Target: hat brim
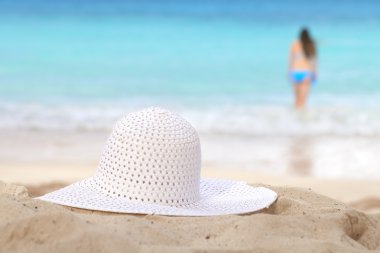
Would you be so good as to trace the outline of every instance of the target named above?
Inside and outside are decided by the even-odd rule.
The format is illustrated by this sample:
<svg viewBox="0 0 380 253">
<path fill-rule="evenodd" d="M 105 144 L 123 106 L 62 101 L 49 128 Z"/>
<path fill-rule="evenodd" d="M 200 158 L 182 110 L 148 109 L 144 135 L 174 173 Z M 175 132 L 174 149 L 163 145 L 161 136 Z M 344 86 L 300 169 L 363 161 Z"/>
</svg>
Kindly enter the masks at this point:
<svg viewBox="0 0 380 253">
<path fill-rule="evenodd" d="M 121 213 L 144 214 L 151 214 L 175 216 L 208 216 L 250 213 L 269 207 L 277 198 L 277 194 L 273 191 L 264 187 L 253 187 L 243 182 L 217 179 L 202 179 L 200 182 L 200 200 L 194 203 L 183 205 L 168 205 L 131 200 L 124 198 L 110 196 L 91 188 L 93 178 L 88 178 L 58 190 L 37 198 L 38 199 L 67 206 L 85 209 Z"/>
</svg>

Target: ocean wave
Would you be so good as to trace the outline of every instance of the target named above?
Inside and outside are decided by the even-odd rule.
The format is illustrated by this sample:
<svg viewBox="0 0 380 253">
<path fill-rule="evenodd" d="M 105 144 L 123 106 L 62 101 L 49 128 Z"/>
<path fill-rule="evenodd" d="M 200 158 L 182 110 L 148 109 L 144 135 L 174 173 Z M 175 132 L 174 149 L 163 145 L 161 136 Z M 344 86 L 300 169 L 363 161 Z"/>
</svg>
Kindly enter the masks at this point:
<svg viewBox="0 0 380 253">
<path fill-rule="evenodd" d="M 176 111 L 184 117 L 197 129 L 200 134 L 216 134 L 248 136 L 287 136 L 310 135 L 361 135 L 365 136 L 380 135 L 380 107 L 373 106 L 364 108 L 356 106 L 320 106 L 301 111 L 297 111 L 289 106 L 281 105 L 246 105 L 234 104 L 224 105 L 182 106 L 170 104 L 168 108 Z M 46 104 L 24 103 L 0 103 L 0 129 L 49 130 L 82 131 L 109 131 L 118 119 L 129 112 L 143 108 L 143 105 L 110 103 L 102 104 Z"/>
</svg>

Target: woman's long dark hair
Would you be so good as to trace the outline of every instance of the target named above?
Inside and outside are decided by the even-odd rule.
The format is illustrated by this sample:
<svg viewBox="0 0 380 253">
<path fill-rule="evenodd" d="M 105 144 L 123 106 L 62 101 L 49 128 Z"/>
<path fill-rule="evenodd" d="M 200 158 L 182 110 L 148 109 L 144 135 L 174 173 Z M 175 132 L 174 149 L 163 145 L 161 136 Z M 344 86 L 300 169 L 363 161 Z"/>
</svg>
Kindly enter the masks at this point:
<svg viewBox="0 0 380 253">
<path fill-rule="evenodd" d="M 299 39 L 300 39 L 304 54 L 308 59 L 316 57 L 317 51 L 316 53 L 316 48 L 315 44 L 308 31 L 307 28 L 303 28 L 300 33 Z"/>
</svg>

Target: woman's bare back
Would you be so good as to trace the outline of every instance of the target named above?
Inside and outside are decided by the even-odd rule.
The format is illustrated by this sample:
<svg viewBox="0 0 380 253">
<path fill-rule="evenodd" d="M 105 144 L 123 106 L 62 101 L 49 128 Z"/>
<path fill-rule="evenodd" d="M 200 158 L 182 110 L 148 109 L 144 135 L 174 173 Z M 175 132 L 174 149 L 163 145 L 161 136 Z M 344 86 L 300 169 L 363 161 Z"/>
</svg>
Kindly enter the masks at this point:
<svg viewBox="0 0 380 253">
<path fill-rule="evenodd" d="M 306 58 L 305 54 L 304 53 L 300 42 L 298 41 L 294 41 L 291 46 L 290 52 L 291 70 L 294 71 L 294 70 L 299 71 L 312 71 L 314 70 L 313 61 Z"/>
</svg>

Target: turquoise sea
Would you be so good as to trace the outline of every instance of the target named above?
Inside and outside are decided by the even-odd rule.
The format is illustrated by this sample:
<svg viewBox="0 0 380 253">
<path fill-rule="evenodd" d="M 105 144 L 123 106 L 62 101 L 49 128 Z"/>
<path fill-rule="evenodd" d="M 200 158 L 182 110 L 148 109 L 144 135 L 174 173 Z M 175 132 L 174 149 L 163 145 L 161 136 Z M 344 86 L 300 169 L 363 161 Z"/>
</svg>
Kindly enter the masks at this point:
<svg viewBox="0 0 380 253">
<path fill-rule="evenodd" d="M 201 133 L 216 132 L 230 134 L 267 135 L 291 135 L 300 133 L 346 135 L 380 135 L 380 1 L 370 0 L 357 1 L 347 0 L 332 1 L 276 0 L 229 1 L 195 0 L 170 1 L 72 0 L 53 1 L 43 0 L 0 0 L 0 128 L 53 129 L 108 129 L 121 114 L 146 106 L 158 105 L 178 111 L 190 120 Z M 305 25 L 309 28 L 318 45 L 319 63 L 318 81 L 311 94 L 308 114 L 300 119 L 292 110 L 292 88 L 287 79 L 287 62 L 289 44 L 297 37 L 300 28 Z"/>
</svg>

